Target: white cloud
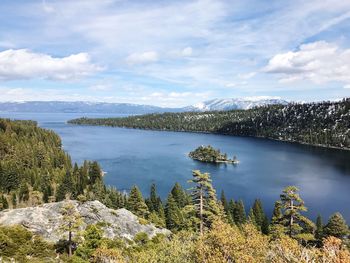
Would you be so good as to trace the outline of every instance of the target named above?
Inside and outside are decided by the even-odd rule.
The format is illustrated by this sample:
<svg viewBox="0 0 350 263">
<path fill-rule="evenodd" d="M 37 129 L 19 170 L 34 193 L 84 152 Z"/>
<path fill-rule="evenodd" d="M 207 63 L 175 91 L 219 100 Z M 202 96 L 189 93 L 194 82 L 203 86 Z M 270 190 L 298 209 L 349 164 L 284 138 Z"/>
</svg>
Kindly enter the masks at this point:
<svg viewBox="0 0 350 263">
<path fill-rule="evenodd" d="M 84 53 L 75 54 L 61 58 L 50 57 L 52 56 L 40 53 L 34 53 L 25 49 L 20 49 L 16 50 L 10 49 L 0 53 L 0 80 L 6 80 L 29 79 L 35 78 L 57 80 L 71 80 L 83 77 L 100 70 L 100 68 L 90 62 L 89 54 Z"/>
<path fill-rule="evenodd" d="M 292 82 L 302 80 L 309 80 L 318 84 L 322 84 L 333 81 L 337 81 L 343 83 L 350 83 L 350 49 L 342 49 L 335 44 L 330 43 L 323 41 L 313 42 L 315 43 L 304 44 L 300 46 L 299 50 L 278 54 L 269 60 L 268 65 L 262 70 L 268 73 L 277 74 L 281 76 L 280 82 Z"/>
<path fill-rule="evenodd" d="M 148 52 L 138 53 L 134 53 L 130 55 L 126 58 L 126 62 L 131 65 L 140 64 L 144 64 L 157 62 L 159 58 L 158 57 L 158 53 L 154 51 L 146 51 Z"/>
<path fill-rule="evenodd" d="M 191 56 L 193 52 L 193 49 L 191 47 L 187 47 L 182 50 L 182 55 L 186 57 L 189 56 Z"/>
<path fill-rule="evenodd" d="M 350 84 L 346 85 L 343 87 L 346 89 L 350 89 Z"/>
</svg>

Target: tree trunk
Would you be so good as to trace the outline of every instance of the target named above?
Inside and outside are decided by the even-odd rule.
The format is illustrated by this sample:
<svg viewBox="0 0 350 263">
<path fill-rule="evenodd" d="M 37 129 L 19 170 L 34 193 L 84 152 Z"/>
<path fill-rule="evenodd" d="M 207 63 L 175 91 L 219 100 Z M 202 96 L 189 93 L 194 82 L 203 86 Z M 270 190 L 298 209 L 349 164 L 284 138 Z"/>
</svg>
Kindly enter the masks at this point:
<svg viewBox="0 0 350 263">
<path fill-rule="evenodd" d="M 70 258 L 72 255 L 72 233 L 73 232 L 69 231 L 69 235 L 68 246 L 68 254 Z"/>
<path fill-rule="evenodd" d="M 290 208 L 291 212 L 290 219 L 290 223 L 289 228 L 290 226 L 289 232 L 289 236 L 292 237 L 292 233 L 293 219 L 294 219 L 293 216 L 293 211 L 294 209 L 293 204 L 293 200 L 291 200 L 290 203 Z"/>
<path fill-rule="evenodd" d="M 201 188 L 200 191 L 200 234 L 203 235 L 203 192 Z"/>
</svg>

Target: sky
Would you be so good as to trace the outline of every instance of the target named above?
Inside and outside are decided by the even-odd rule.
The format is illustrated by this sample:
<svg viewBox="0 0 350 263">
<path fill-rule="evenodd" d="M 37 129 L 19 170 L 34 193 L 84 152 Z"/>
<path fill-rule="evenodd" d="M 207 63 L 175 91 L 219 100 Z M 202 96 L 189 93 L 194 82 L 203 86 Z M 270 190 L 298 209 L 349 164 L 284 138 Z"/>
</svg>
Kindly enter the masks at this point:
<svg viewBox="0 0 350 263">
<path fill-rule="evenodd" d="M 210 0 L 186 1 L 156 0 L 74 0 L 1 0 L 0 8 L 0 101 L 23 101 L 40 100 L 121 102 L 173 107 L 185 106 L 216 98 L 280 98 L 292 101 L 306 101 L 335 100 L 350 96 L 350 0 L 236 0 L 228 1 Z"/>
</svg>

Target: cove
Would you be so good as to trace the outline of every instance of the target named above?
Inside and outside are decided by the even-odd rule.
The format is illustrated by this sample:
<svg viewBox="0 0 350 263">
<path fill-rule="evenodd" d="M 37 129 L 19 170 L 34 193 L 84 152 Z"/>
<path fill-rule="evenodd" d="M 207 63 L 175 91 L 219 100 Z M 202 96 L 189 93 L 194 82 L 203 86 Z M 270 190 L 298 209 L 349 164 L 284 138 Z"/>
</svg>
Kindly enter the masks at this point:
<svg viewBox="0 0 350 263">
<path fill-rule="evenodd" d="M 301 189 L 300 193 L 309 209 L 307 215 L 314 220 L 318 213 L 326 220 L 333 212 L 340 211 L 350 223 L 350 151 L 323 148 L 262 139 L 208 134 L 175 132 L 149 131 L 107 127 L 85 126 L 76 126 L 65 123 L 67 120 L 78 117 L 113 117 L 113 115 L 101 114 L 59 113 L 0 113 L 0 117 L 16 119 L 30 119 L 38 121 L 40 127 L 53 130 L 61 136 L 64 149 L 69 153 L 74 161 L 81 163 L 84 159 L 91 160 L 98 160 L 106 174 L 104 179 L 107 184 L 116 186 L 120 190 L 127 191 L 135 184 L 139 186 L 144 195 L 148 195 L 151 183 L 155 183 L 160 196 L 164 199 L 176 181 L 187 189 L 191 187 L 187 182 L 191 177 L 191 171 L 195 169 L 210 173 L 218 195 L 223 189 L 227 198 L 243 199 L 245 203 L 247 212 L 255 198 L 260 198 L 263 202 L 264 208 L 269 215 L 284 186 L 295 185 Z M 217 165 L 203 163 L 190 159 L 187 154 L 200 145 L 210 144 L 231 156 L 236 155 L 240 162 L 237 166 L 223 164 Z"/>
</svg>

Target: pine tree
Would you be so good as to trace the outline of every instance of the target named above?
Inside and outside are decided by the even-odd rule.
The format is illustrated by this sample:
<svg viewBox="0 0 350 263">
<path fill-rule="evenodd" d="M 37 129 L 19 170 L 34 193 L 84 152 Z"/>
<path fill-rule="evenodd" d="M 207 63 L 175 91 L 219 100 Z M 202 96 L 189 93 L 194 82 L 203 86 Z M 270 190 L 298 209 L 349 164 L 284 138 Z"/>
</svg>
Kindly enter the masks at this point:
<svg viewBox="0 0 350 263">
<path fill-rule="evenodd" d="M 229 203 L 227 201 L 224 191 L 222 190 L 221 194 L 221 198 L 220 198 L 222 206 L 223 206 L 225 214 L 226 214 L 227 222 L 231 225 L 235 224 L 234 223 L 232 217 L 232 212 L 231 214 Z"/>
<path fill-rule="evenodd" d="M 252 208 L 255 220 L 255 223 L 259 230 L 260 229 L 261 231 L 262 226 L 266 216 L 263 210 L 263 207 L 260 199 L 256 199 L 254 202 L 253 206 Z"/>
<path fill-rule="evenodd" d="M 232 220 L 232 224 L 233 224 L 237 223 L 233 220 L 235 220 L 234 217 L 236 208 L 236 204 L 234 200 L 232 199 L 231 199 L 228 204 L 229 208 L 229 213 Z"/>
<path fill-rule="evenodd" d="M 165 212 L 166 224 L 167 228 L 171 230 L 180 230 L 182 223 L 183 220 L 180 208 L 178 207 L 177 203 L 174 198 L 171 192 L 168 196 L 165 208 Z"/>
<path fill-rule="evenodd" d="M 61 201 L 65 199 L 67 194 L 70 195 L 73 193 L 74 188 L 71 174 L 68 172 L 67 172 L 64 177 L 62 182 L 59 186 L 56 195 L 56 199 L 57 201 Z"/>
<path fill-rule="evenodd" d="M 282 209 L 283 207 L 284 212 L 282 220 L 282 224 L 288 228 L 287 232 L 290 237 L 294 237 L 303 231 L 314 228 L 314 224 L 312 221 L 301 215 L 301 212 L 308 211 L 304 204 L 304 202 L 301 198 L 298 193 L 299 189 L 294 186 L 289 186 L 284 189 L 282 194 L 280 195 L 281 199 Z"/>
<path fill-rule="evenodd" d="M 179 208 L 182 208 L 189 204 L 189 199 L 186 193 L 182 187 L 179 183 L 175 183 L 174 187 L 172 188 L 171 193 L 173 197 Z"/>
<path fill-rule="evenodd" d="M 129 210 L 138 216 L 144 218 L 146 218 L 149 213 L 148 207 L 147 206 L 142 196 L 142 194 L 138 188 L 137 186 L 133 186 L 130 192 L 129 198 L 127 204 L 127 206 L 128 210 Z"/>
<path fill-rule="evenodd" d="M 96 181 L 101 180 L 102 180 L 102 171 L 99 165 L 96 161 L 95 161 L 90 164 L 89 169 L 88 176 L 89 174 L 89 184 L 92 185 L 96 183 Z"/>
<path fill-rule="evenodd" d="M 322 241 L 323 235 L 323 230 L 324 228 L 321 215 L 318 215 L 316 221 L 316 227 L 315 236 L 317 240 Z"/>
<path fill-rule="evenodd" d="M 269 221 L 267 216 L 265 214 L 265 216 L 262 223 L 261 228 L 261 232 L 266 235 L 268 235 L 270 231 L 270 227 L 268 226 L 270 226 Z"/>
<path fill-rule="evenodd" d="M 271 224 L 276 225 L 276 224 L 280 224 L 283 216 L 282 211 L 282 205 L 281 201 L 276 201 L 274 207 L 271 220 Z"/>
<path fill-rule="evenodd" d="M 258 230 L 259 228 L 259 227 L 256 221 L 255 215 L 253 209 L 254 208 L 250 208 L 248 215 L 248 222 L 256 226 L 257 228 Z"/>
<path fill-rule="evenodd" d="M 192 193 L 193 203 L 195 210 L 199 219 L 199 231 L 202 236 L 204 232 L 204 227 L 209 228 L 214 220 L 218 219 L 222 219 L 224 216 L 224 212 L 222 207 L 217 201 L 216 192 L 211 183 L 210 174 L 208 173 L 202 173 L 198 170 L 194 170 L 192 174 L 194 178 L 188 182 L 196 184 L 192 189 Z"/>
<path fill-rule="evenodd" d="M 237 225 L 241 225 L 245 223 L 246 221 L 246 214 L 244 204 L 242 200 L 239 200 L 239 201 L 235 203 L 234 217 L 234 221 Z"/>
<path fill-rule="evenodd" d="M 333 236 L 341 239 L 345 236 L 349 234 L 349 228 L 345 220 L 341 214 L 337 212 L 330 217 L 328 222 L 324 228 L 324 232 L 326 236 Z"/>
<path fill-rule="evenodd" d="M 160 208 L 162 205 L 162 203 L 160 197 L 157 195 L 156 186 L 157 185 L 153 184 L 151 186 L 150 192 L 150 196 L 147 200 L 146 198 L 146 203 L 148 207 L 150 212 L 156 211 L 155 212 L 159 213 Z"/>
<path fill-rule="evenodd" d="M 61 212 L 63 216 L 62 224 L 60 226 L 60 230 L 63 234 L 68 232 L 68 251 L 69 256 L 72 256 L 72 252 L 73 242 L 72 243 L 73 234 L 77 232 L 80 228 L 83 222 L 81 217 L 79 213 L 76 209 L 74 205 L 75 204 L 68 202 L 70 203 L 63 204 L 65 205 L 61 208 Z"/>
</svg>

